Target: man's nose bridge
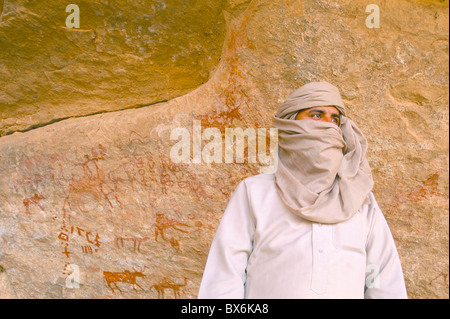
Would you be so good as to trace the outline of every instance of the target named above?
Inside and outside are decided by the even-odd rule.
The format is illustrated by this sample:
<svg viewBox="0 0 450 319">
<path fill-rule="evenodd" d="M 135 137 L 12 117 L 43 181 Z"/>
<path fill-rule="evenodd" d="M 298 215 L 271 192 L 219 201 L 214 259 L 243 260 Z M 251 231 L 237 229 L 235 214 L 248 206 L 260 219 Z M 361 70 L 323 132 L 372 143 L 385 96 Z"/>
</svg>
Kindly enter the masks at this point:
<svg viewBox="0 0 450 319">
<path fill-rule="evenodd" d="M 324 120 L 327 122 L 333 123 L 333 119 L 331 115 L 327 114 L 324 115 Z"/>
</svg>

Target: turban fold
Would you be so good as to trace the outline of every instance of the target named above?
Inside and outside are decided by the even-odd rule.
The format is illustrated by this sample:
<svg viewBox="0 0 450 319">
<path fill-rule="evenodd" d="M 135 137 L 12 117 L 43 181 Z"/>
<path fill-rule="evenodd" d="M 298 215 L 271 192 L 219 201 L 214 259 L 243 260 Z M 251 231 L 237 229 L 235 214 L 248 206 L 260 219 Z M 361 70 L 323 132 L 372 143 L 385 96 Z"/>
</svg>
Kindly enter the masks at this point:
<svg viewBox="0 0 450 319">
<path fill-rule="evenodd" d="M 333 106 L 337 108 L 342 115 L 345 115 L 345 106 L 343 102 L 338 88 L 327 82 L 312 82 L 304 85 L 292 93 L 280 107 L 276 116 L 280 118 L 292 118 L 292 116 L 297 114 L 298 111 L 319 106 Z"/>
</svg>

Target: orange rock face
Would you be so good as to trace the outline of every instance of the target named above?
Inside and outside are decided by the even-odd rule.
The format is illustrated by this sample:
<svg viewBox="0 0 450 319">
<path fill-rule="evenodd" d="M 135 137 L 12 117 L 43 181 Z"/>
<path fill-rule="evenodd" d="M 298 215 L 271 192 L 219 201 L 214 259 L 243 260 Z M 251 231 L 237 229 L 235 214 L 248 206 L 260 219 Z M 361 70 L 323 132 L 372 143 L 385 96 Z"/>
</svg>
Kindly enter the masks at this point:
<svg viewBox="0 0 450 319">
<path fill-rule="evenodd" d="M 248 147 L 257 140 L 246 141 L 244 162 L 225 162 L 225 129 L 246 129 L 265 139 L 268 153 L 273 114 L 286 97 L 299 86 L 309 81 L 326 80 L 340 88 L 350 116 L 357 123 L 369 141 L 369 160 L 375 180 L 374 193 L 386 217 L 397 244 L 410 298 L 448 298 L 448 1 L 392 1 L 379 4 L 379 29 L 366 11 L 367 2 L 346 0 L 332 1 L 211 1 L 204 5 L 192 0 L 179 7 L 176 1 L 113 1 L 78 1 L 80 28 L 65 25 L 70 13 L 58 2 L 46 5 L 4 0 L 0 2 L 0 177 L 0 298 L 196 298 L 211 241 L 230 196 L 240 180 L 268 169 L 259 158 L 249 158 Z M 182 139 L 175 132 L 188 132 L 191 152 L 187 161 L 174 161 L 173 148 Z M 205 161 L 205 156 L 214 152 L 217 145 L 224 149 L 217 161 Z M 230 151 L 237 152 L 242 145 L 233 141 Z M 201 150 L 200 162 L 194 161 L 195 150 Z M 266 135 L 258 135 L 258 129 L 266 128 Z M 201 140 L 195 139 L 200 124 Z M 216 132 L 218 144 L 211 143 Z"/>
</svg>

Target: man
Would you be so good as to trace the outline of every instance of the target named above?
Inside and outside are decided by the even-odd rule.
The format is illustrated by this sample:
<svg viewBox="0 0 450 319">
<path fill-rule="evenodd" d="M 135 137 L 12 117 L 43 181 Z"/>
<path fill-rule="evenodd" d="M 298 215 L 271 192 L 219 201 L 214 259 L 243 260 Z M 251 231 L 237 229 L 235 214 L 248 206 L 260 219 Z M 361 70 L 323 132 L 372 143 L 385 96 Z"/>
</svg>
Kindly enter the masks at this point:
<svg viewBox="0 0 450 319">
<path fill-rule="evenodd" d="M 367 144 L 363 134 L 345 114 L 345 108 L 338 89 L 327 82 L 313 82 L 300 87 L 282 104 L 274 118 L 274 124 L 279 133 L 279 160 L 275 174 L 263 174 L 245 179 L 238 186 L 232 196 L 221 221 L 211 247 L 199 292 L 198 298 L 407 298 L 401 266 L 392 235 L 371 191 L 373 184 L 371 171 L 365 156 Z"/>
</svg>

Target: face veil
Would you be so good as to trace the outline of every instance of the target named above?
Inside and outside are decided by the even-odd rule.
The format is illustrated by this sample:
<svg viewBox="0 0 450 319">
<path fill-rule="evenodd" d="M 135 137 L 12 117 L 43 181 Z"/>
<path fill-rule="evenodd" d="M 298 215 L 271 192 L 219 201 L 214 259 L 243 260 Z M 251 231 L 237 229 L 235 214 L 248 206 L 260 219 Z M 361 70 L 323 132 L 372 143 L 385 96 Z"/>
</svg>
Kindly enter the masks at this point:
<svg viewBox="0 0 450 319">
<path fill-rule="evenodd" d="M 367 142 L 363 135 L 354 122 L 345 116 L 345 108 L 337 88 L 326 82 L 313 82 L 305 85 L 293 93 L 280 108 L 274 119 L 274 127 L 278 128 L 279 136 L 279 155 L 278 167 L 275 173 L 275 181 L 278 194 L 291 212 L 313 222 L 324 223 L 337 223 L 351 218 L 365 202 L 373 186 L 373 182 L 370 168 L 366 158 Z M 341 120 L 340 127 L 334 124 L 320 121 L 293 119 L 299 110 L 310 108 L 315 106 L 335 106 L 341 113 Z"/>
</svg>

